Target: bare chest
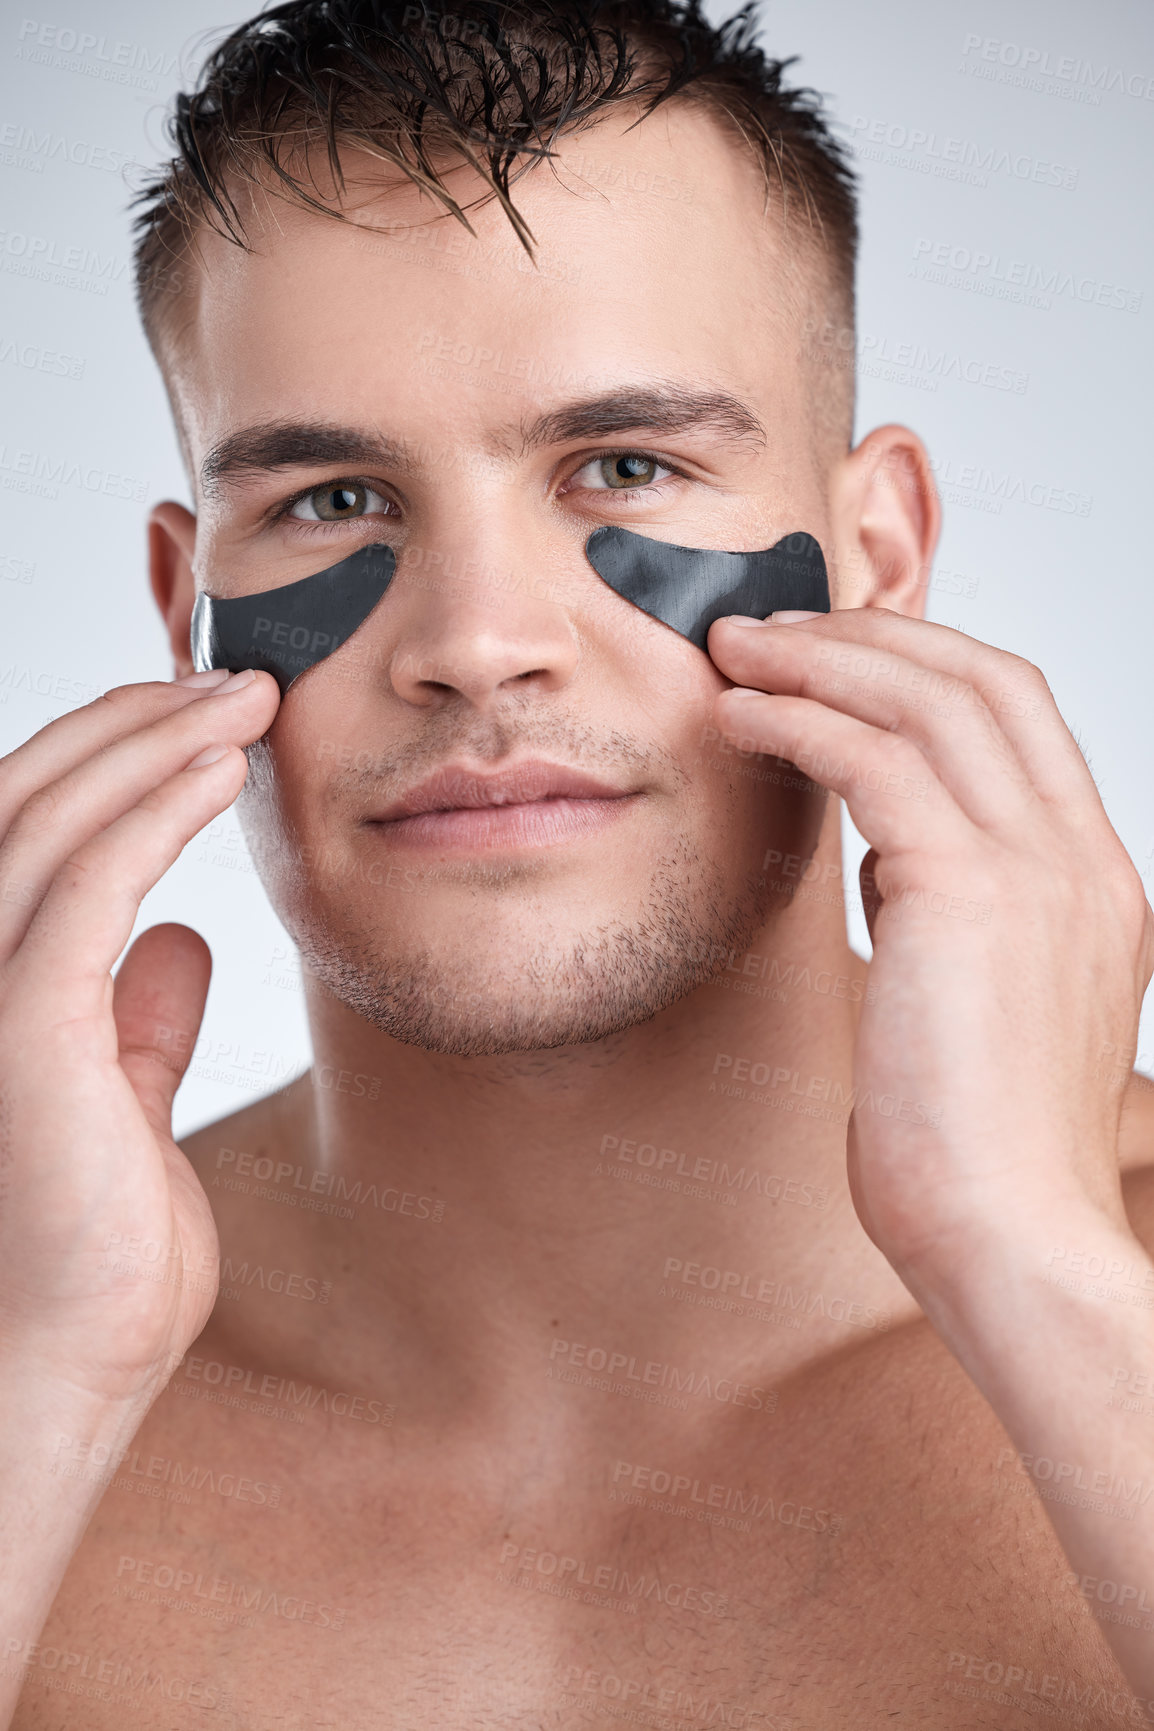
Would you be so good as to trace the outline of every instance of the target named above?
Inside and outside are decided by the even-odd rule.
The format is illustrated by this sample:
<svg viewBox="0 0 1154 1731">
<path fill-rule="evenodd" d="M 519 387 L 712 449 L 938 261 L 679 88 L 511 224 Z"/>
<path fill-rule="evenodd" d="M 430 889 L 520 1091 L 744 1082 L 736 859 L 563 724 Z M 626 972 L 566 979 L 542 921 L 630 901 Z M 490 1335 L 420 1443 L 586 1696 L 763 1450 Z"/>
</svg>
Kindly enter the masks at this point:
<svg viewBox="0 0 1154 1731">
<path fill-rule="evenodd" d="M 15 1731 L 140 1726 L 419 1728 L 441 1731 L 591 1726 L 609 1719 L 666 1727 L 881 1728 L 899 1718 L 928 1729 L 1013 1724 L 1029 1712 L 1094 1727 L 1117 1724 L 1122 1685 L 1085 1600 L 1078 1596 L 1037 1494 L 993 1416 L 924 1324 L 786 1385 L 771 1423 L 687 1438 L 675 1432 L 579 1461 L 561 1485 L 537 1455 L 466 1471 L 454 1444 L 412 1452 L 403 1436 L 329 1418 L 290 1428 L 164 1400 L 114 1473 L 30 1664 Z"/>
</svg>

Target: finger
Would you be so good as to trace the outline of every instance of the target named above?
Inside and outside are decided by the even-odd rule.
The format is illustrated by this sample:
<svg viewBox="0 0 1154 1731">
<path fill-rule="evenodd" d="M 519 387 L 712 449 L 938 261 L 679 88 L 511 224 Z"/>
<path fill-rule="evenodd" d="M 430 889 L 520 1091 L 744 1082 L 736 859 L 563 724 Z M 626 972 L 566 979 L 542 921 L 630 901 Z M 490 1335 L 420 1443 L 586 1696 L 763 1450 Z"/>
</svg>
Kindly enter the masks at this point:
<svg viewBox="0 0 1154 1731">
<path fill-rule="evenodd" d="M 864 913 L 871 942 L 874 938 L 874 927 L 878 912 L 882 905 L 883 898 L 876 879 L 876 870 L 879 859 L 877 849 L 870 847 L 863 857 L 859 869 L 859 881 Z"/>
<path fill-rule="evenodd" d="M 912 619 L 878 608 L 842 609 L 790 627 L 788 634 L 890 651 L 943 676 L 970 684 L 1017 752 L 1038 795 L 1060 804 L 1094 791 L 1083 756 L 1060 715 L 1046 680 L 1037 667 L 1022 658 L 983 643 L 948 626 Z M 753 628 L 730 626 L 718 620 L 716 654 L 712 634 L 709 651 L 722 671 L 744 684 L 745 676 L 729 672 L 729 659 L 741 649 L 736 640 L 741 634 L 759 635 Z M 765 635 L 782 627 L 770 624 Z M 1039 750 L 1040 738 L 1046 742 L 1045 752 Z"/>
<path fill-rule="evenodd" d="M 149 791 L 133 808 L 76 848 L 60 866 L 32 918 L 21 944 L 0 969 L 0 1019 L 15 1045 L 22 1045 L 61 1022 L 104 1016 L 109 1010 L 110 970 L 129 939 L 142 900 L 200 828 L 238 796 L 247 771 L 247 759 L 232 745 L 216 760 L 200 767 L 188 767 Z"/>
<path fill-rule="evenodd" d="M 1037 798 L 1022 761 L 983 700 L 967 681 L 944 674 L 876 645 L 859 645 L 801 629 L 770 625 L 731 628 L 740 641 L 725 657 L 725 671 L 746 687 L 759 686 L 778 694 L 810 698 L 885 730 L 910 738 L 975 823 L 995 831 L 1020 826 L 1023 803 Z"/>
<path fill-rule="evenodd" d="M 118 969 L 114 981 L 113 1009 L 118 1035 L 120 1065 L 129 1078 L 152 1130 L 160 1136 L 171 1136 L 172 1102 L 189 1064 L 202 1021 L 212 970 L 211 951 L 202 937 L 187 926 L 169 922 L 149 928 L 132 943 Z"/>
<path fill-rule="evenodd" d="M 112 742 L 175 713 L 210 694 L 228 676 L 222 669 L 210 674 L 190 676 L 202 681 L 194 686 L 173 682 L 144 682 L 110 689 L 93 701 L 49 723 L 0 760 L 0 837 L 4 834 L 14 814 L 34 790 L 58 778 Z"/>
<path fill-rule="evenodd" d="M 816 783 L 840 795 L 862 835 L 884 855 L 916 847 L 923 852 L 936 845 L 954 850 L 977 831 L 912 741 L 844 714 L 814 700 L 737 688 L 720 693 L 716 706 L 720 727 L 767 753 L 788 759 Z"/>
<path fill-rule="evenodd" d="M 233 687 L 229 681 L 200 702 L 185 706 L 143 727 L 122 733 L 106 746 L 87 755 L 58 779 L 33 790 L 12 819 L 0 846 L 0 961 L 14 952 L 57 869 L 79 845 L 120 816 L 167 776 L 179 772 L 208 741 L 251 742 L 270 724 L 275 681 L 265 674 Z"/>
</svg>

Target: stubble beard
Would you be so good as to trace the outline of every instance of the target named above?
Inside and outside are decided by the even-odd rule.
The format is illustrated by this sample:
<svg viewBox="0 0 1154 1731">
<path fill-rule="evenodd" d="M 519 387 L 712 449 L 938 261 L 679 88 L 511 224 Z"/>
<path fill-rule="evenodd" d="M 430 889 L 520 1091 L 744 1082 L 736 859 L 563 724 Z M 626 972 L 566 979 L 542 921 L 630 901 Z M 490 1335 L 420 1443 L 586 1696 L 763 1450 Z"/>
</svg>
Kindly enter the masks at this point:
<svg viewBox="0 0 1154 1731">
<path fill-rule="evenodd" d="M 510 960 L 485 949 L 484 897 L 479 897 L 476 945 L 456 953 L 425 949 L 388 950 L 343 908 L 330 908 L 293 934 L 305 967 L 334 996 L 383 1033 L 403 1043 L 446 1056 L 489 1057 L 594 1043 L 651 1019 L 723 971 L 732 953 L 747 950 L 775 898 L 762 875 L 750 873 L 737 892 L 683 840 L 672 855 L 658 861 L 642 908 L 632 920 L 616 920 L 577 934 L 542 933 L 531 951 Z"/>
<path fill-rule="evenodd" d="M 691 835 L 673 832 L 654 860 L 648 885 L 633 909 L 575 934 L 561 912 L 552 925 L 528 874 L 516 867 L 481 870 L 472 885 L 476 913 L 468 918 L 469 941 L 457 947 L 419 943 L 380 929 L 381 902 L 345 894 L 349 877 L 338 864 L 330 873 L 299 870 L 296 841 L 280 814 L 276 772 L 265 739 L 249 749 L 250 774 L 238 809 L 269 897 L 298 948 L 306 973 L 375 1028 L 402 1043 L 447 1056 L 486 1057 L 587 1046 L 651 1019 L 723 971 L 733 952 L 746 951 L 782 895 L 752 863 L 743 875 L 702 854 Z M 618 732 L 607 736 L 563 716 L 550 723 L 533 711 L 533 738 L 538 749 L 590 769 L 632 767 L 640 785 L 656 763 L 671 786 L 688 787 L 690 778 L 672 756 Z M 405 756 L 394 747 L 382 765 L 358 773 L 375 794 L 386 773 L 399 785 L 411 784 L 425 767 L 466 746 L 491 759 L 510 749 L 524 729 L 481 720 L 464 730 L 451 711 L 426 727 Z M 520 896 L 524 912 L 515 937 L 508 937 L 503 898 Z M 356 775 L 348 775 L 349 800 L 365 806 Z M 438 893 L 428 873 L 422 872 L 420 898 Z"/>
</svg>

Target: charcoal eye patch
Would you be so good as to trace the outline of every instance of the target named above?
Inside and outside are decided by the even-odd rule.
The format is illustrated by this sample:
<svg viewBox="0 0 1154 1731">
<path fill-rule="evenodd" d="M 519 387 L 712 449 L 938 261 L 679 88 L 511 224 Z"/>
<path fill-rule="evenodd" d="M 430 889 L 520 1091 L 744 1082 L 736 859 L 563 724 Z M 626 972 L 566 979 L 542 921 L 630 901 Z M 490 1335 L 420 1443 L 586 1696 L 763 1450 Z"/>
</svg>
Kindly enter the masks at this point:
<svg viewBox="0 0 1154 1731">
<path fill-rule="evenodd" d="M 191 622 L 191 654 L 196 671 L 222 667 L 234 672 L 248 668 L 266 670 L 277 680 L 282 697 L 297 676 L 341 646 L 365 620 L 385 593 L 396 568 L 394 549 L 380 542 L 362 547 L 338 563 L 292 584 L 246 596 L 219 598 L 202 593 L 196 597 Z"/>
<path fill-rule="evenodd" d="M 826 566 L 818 541 L 803 531 L 792 533 L 767 550 L 743 553 L 681 547 L 611 525 L 594 530 L 585 546 L 592 569 L 618 594 L 704 651 L 709 627 L 719 617 L 734 613 L 759 618 L 781 609 L 831 610 Z M 226 598 L 198 594 L 192 614 L 191 651 L 195 670 L 257 668 L 273 674 L 283 696 L 297 676 L 341 646 L 360 626 L 381 600 L 397 568 L 393 548 L 373 542 L 332 566 L 291 584 L 245 596 Z"/>
<path fill-rule="evenodd" d="M 785 536 L 768 550 L 743 553 L 688 548 L 656 540 L 613 525 L 596 529 L 586 543 L 587 558 L 601 577 L 616 592 L 705 651 L 709 627 L 716 619 L 732 614 L 761 618 L 780 609 L 830 612 L 830 596 L 825 560 L 815 538 L 801 531 Z"/>
</svg>

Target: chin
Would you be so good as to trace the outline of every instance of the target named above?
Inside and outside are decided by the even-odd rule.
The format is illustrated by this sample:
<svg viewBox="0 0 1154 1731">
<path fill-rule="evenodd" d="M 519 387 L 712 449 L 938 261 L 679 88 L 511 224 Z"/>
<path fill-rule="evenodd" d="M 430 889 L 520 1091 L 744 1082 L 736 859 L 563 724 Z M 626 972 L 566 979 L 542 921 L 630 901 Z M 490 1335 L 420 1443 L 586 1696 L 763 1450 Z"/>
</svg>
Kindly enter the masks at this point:
<svg viewBox="0 0 1154 1731">
<path fill-rule="evenodd" d="M 509 936 L 486 949 L 484 920 L 479 918 L 469 947 L 456 950 L 382 942 L 379 934 L 350 927 L 348 911 L 289 925 L 309 974 L 337 999 L 393 1040 L 446 1056 L 487 1057 L 589 1045 L 654 1018 L 722 971 L 732 950 L 748 949 L 774 901 L 760 876 L 751 875 L 740 888 L 704 884 L 700 868 L 687 879 L 684 868 L 655 876 L 645 907 L 631 921 L 617 917 L 591 931 L 542 934 L 539 926 L 521 955 L 512 955 Z"/>
</svg>

